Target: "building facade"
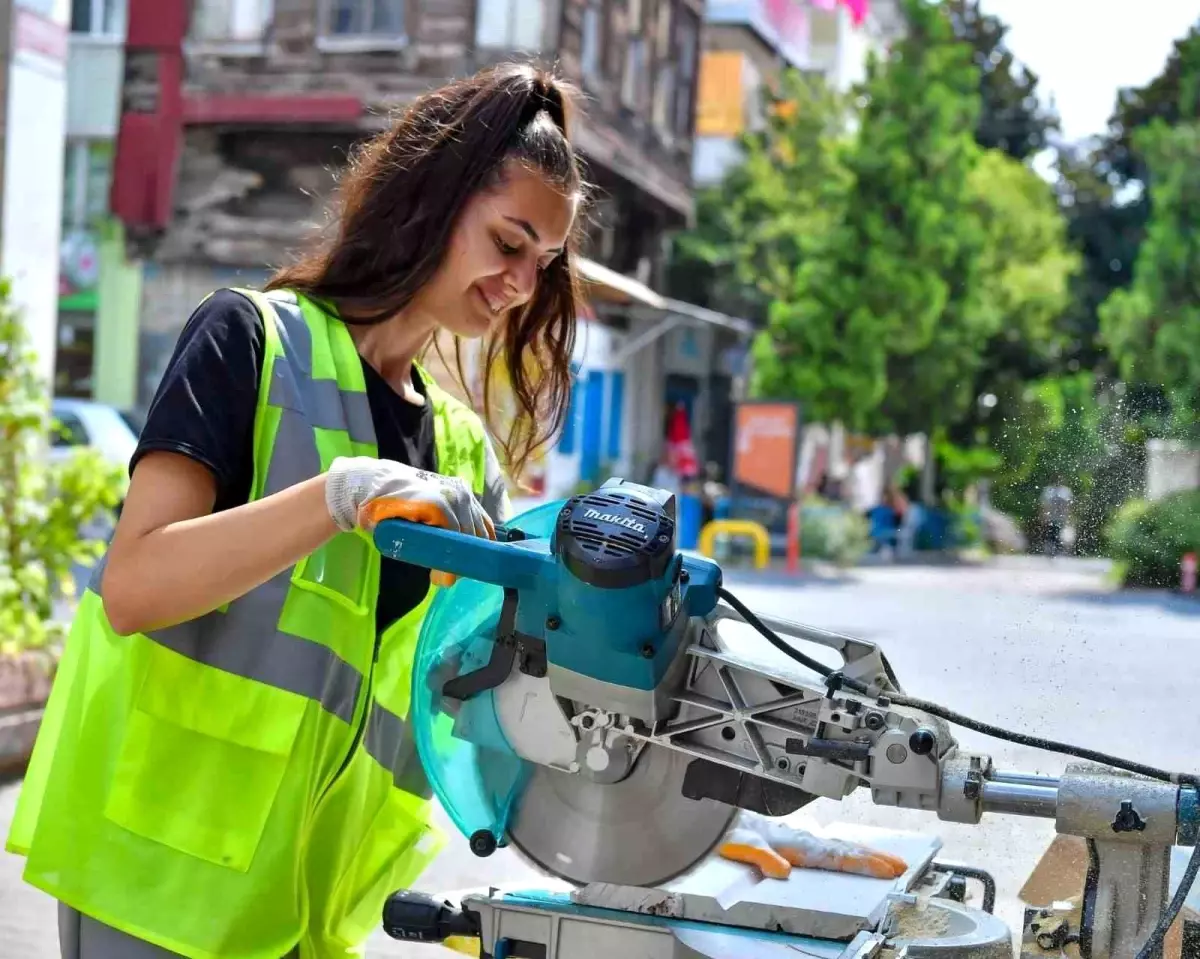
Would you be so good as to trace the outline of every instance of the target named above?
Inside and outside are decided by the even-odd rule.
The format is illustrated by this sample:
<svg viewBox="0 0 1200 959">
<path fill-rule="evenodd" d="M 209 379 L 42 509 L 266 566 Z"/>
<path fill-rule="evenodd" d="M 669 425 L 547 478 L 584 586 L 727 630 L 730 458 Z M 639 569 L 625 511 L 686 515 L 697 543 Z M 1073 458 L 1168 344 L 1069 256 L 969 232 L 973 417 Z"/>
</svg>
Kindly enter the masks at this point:
<svg viewBox="0 0 1200 959">
<path fill-rule="evenodd" d="M 693 171 L 696 186 L 715 184 L 738 159 L 738 136 L 761 125 L 760 97 L 764 85 L 770 86 L 785 67 L 818 73 L 837 89 L 845 90 L 863 78 L 869 52 L 880 50 L 899 33 L 901 23 L 896 0 L 709 0 L 707 11 L 698 95 Z"/>
<path fill-rule="evenodd" d="M 140 265 L 126 256 L 122 224 L 110 212 L 110 198 L 124 74 L 127 0 L 73 0 L 69 36 L 58 301 L 58 344 L 54 392 L 59 396 L 93 399 L 125 409 L 133 407 L 136 397 L 136 365 L 141 273 Z"/>
<path fill-rule="evenodd" d="M 586 95 L 585 113 L 574 134 L 595 191 L 583 257 L 590 300 L 575 357 L 580 382 L 567 429 L 529 477 L 540 495 L 558 495 L 609 470 L 647 478 L 659 458 L 668 393 L 662 359 L 678 326 L 704 333 L 719 319 L 657 295 L 671 234 L 688 226 L 693 215 L 691 179 L 695 92 L 702 35 L 702 0 L 129 0 L 111 200 L 127 249 L 142 265 L 135 389 L 139 407 L 151 399 L 183 324 L 201 298 L 220 285 L 259 284 L 320 223 L 338 166 L 355 142 L 384 128 L 391 114 L 422 92 L 501 60 L 517 58 L 552 63 Z M 485 385 L 471 355 L 466 357 L 469 382 L 460 391 L 478 397 Z"/>
<path fill-rule="evenodd" d="M 0 153 L 0 272 L 11 285 L 12 303 L 21 311 L 39 360 L 38 374 L 50 382 L 55 367 L 58 263 L 62 175 L 64 156 L 62 133 L 66 108 L 67 30 L 69 6 L 66 0 L 1 0 L 0 5 L 0 98 L 2 143 Z"/>
<path fill-rule="evenodd" d="M 113 203 L 144 266 L 138 399 L 152 392 L 180 327 L 197 301 L 215 286 L 260 281 L 320 220 L 338 160 L 358 140 L 382 128 L 390 113 L 422 91 L 501 59 L 517 56 L 553 61 L 588 94 L 587 116 L 576 137 L 600 195 L 587 254 L 618 272 L 652 283 L 662 265 L 668 233 L 686 226 L 692 213 L 690 187 L 692 115 L 702 16 L 699 0 L 197 0 L 129 0 L 129 29 Z"/>
</svg>

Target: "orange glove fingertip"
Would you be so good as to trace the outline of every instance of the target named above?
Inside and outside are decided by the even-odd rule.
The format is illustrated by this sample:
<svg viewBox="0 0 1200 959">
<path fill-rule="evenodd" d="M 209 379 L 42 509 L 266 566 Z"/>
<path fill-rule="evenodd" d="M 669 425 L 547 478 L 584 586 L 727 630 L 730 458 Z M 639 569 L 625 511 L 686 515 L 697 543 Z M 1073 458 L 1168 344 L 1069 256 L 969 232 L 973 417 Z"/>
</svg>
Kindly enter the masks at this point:
<svg viewBox="0 0 1200 959">
<path fill-rule="evenodd" d="M 449 525 L 446 516 L 438 506 L 430 502 L 414 501 L 385 497 L 380 497 L 364 503 L 360 508 L 358 514 L 359 526 L 366 530 L 373 530 L 378 523 L 387 519 L 401 519 L 422 524 L 445 528 Z"/>
<path fill-rule="evenodd" d="M 743 842 L 731 841 L 723 844 L 719 851 L 720 855 L 727 859 L 756 867 L 766 878 L 779 879 L 787 879 L 791 871 L 791 864 L 781 855 L 768 847 L 747 844 Z"/>
</svg>

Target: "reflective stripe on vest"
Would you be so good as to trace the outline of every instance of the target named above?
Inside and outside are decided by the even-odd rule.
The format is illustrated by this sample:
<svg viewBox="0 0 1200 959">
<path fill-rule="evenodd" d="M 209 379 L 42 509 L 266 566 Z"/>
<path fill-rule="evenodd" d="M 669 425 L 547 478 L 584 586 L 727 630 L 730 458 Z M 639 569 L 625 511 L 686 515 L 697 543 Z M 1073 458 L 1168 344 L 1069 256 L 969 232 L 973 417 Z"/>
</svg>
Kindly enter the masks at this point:
<svg viewBox="0 0 1200 959">
<path fill-rule="evenodd" d="M 276 628 L 264 634 L 263 623 L 278 623 L 290 585 L 291 568 L 229 604 L 226 612 L 216 611 L 178 625 L 147 631 L 144 635 L 176 653 L 201 664 L 303 696 L 319 703 L 328 712 L 348 723 L 352 722 L 363 679 L 361 673 L 336 655 L 333 650 L 305 638 L 286 633 Z M 100 586 L 107 555 L 95 567 L 88 587 L 101 596 Z"/>
<path fill-rule="evenodd" d="M 394 787 L 423 799 L 431 799 L 432 791 L 421 765 L 416 746 L 416 740 L 407 722 L 374 700 L 372 706 L 364 736 L 363 744 L 367 753 L 386 770 L 390 771 Z"/>
</svg>

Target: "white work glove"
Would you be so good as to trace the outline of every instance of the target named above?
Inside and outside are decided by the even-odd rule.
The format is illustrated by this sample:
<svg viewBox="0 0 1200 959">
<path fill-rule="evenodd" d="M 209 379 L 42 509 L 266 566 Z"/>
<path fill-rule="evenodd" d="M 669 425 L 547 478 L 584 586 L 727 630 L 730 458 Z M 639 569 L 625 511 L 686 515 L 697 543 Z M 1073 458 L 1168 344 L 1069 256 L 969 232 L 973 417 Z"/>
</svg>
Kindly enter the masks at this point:
<svg viewBox="0 0 1200 959">
<path fill-rule="evenodd" d="M 495 539 L 494 524 L 465 482 L 458 477 L 447 477 L 388 460 L 365 457 L 337 457 L 329 468 L 326 481 L 326 505 L 335 524 L 344 531 L 359 529 L 369 533 L 384 519 L 397 518 L 491 539 Z M 433 578 L 435 585 L 451 585 L 455 577 L 434 571 Z"/>
<path fill-rule="evenodd" d="M 724 858 L 754 866 L 767 878 L 787 879 L 793 866 L 857 874 L 884 879 L 896 879 L 908 870 L 907 864 L 895 855 L 850 842 L 822 837 L 752 813 L 744 812 L 719 845 L 717 853 Z"/>
</svg>

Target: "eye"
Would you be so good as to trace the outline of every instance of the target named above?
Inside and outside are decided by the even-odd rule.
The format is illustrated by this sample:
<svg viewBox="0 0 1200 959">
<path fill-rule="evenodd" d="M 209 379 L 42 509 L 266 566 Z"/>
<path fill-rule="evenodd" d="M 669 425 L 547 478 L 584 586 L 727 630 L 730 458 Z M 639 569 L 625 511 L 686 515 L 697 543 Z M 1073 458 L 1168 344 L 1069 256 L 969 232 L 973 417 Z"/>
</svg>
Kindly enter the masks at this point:
<svg viewBox="0 0 1200 959">
<path fill-rule="evenodd" d="M 512 255 L 518 253 L 520 248 L 506 243 L 501 237 L 497 235 L 494 239 L 499 250 L 506 255 Z"/>
</svg>

